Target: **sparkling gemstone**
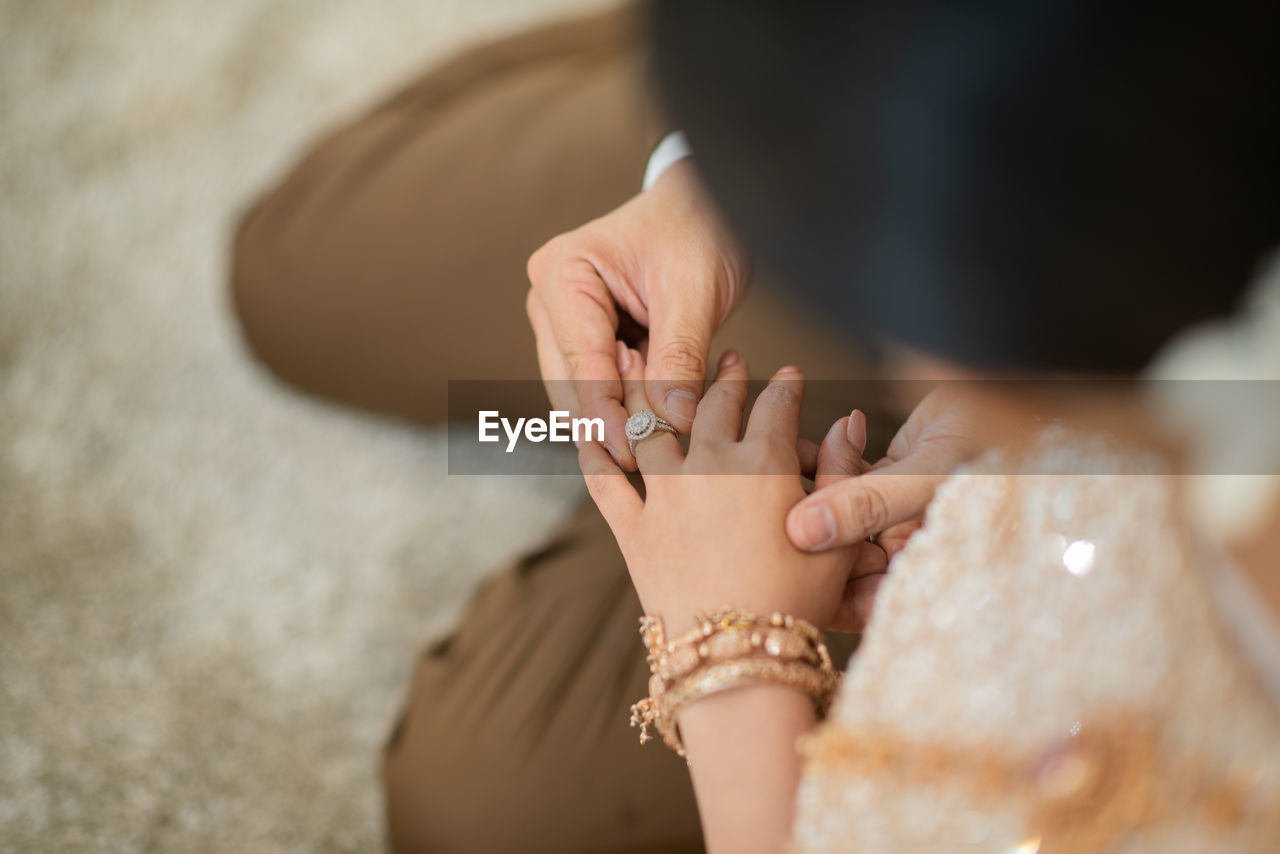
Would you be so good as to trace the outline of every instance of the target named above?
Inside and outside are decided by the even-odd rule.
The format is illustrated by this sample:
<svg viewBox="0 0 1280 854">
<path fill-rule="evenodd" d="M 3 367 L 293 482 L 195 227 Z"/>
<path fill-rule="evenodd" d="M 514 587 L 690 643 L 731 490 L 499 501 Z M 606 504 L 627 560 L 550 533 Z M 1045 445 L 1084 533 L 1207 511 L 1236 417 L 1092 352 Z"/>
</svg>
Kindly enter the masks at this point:
<svg viewBox="0 0 1280 854">
<path fill-rule="evenodd" d="M 656 425 L 656 419 L 652 412 L 641 411 L 630 415 L 625 424 L 625 433 L 631 439 L 637 441 L 651 435 Z"/>
</svg>

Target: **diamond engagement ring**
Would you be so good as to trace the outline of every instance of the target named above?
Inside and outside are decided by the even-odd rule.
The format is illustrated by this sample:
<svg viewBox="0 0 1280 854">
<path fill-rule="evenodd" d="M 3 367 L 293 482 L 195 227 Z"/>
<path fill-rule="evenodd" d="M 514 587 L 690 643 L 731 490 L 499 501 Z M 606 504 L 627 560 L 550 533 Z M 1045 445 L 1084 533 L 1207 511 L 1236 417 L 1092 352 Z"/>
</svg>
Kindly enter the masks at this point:
<svg viewBox="0 0 1280 854">
<path fill-rule="evenodd" d="M 626 421 L 624 429 L 632 455 L 635 456 L 636 446 L 642 441 L 652 436 L 659 430 L 669 432 L 674 436 L 678 434 L 675 428 L 666 421 L 648 410 L 640 410 L 630 416 Z"/>
</svg>

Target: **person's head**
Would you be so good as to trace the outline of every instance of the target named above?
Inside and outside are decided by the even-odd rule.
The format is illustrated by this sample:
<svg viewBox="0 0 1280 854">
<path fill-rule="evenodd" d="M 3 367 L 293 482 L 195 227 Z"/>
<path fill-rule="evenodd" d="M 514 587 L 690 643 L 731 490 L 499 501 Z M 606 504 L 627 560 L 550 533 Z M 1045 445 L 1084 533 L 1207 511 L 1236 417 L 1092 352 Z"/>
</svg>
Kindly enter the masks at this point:
<svg viewBox="0 0 1280 854">
<path fill-rule="evenodd" d="M 1280 6 L 1266 2 L 1196 6 L 1067 0 L 1027 3 L 936 0 L 786 4 L 761 0 L 655 1 L 651 21 L 656 74 L 674 120 L 688 133 L 704 177 L 733 227 L 764 268 L 836 323 L 886 334 L 922 351 L 981 370 L 1129 373 L 1138 370 L 1176 331 L 1232 309 L 1268 250 L 1280 241 L 1280 52 L 1275 45 Z"/>
</svg>

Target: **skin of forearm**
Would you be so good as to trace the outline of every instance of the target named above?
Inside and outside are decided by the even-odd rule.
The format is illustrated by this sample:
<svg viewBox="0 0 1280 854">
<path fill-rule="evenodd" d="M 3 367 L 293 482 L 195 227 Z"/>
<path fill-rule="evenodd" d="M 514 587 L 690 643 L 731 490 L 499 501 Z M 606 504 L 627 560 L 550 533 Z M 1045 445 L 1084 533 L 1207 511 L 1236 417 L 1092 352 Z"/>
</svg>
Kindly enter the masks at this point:
<svg viewBox="0 0 1280 854">
<path fill-rule="evenodd" d="M 778 854 L 784 850 L 791 834 L 795 793 L 802 767 L 795 747 L 797 738 L 816 724 L 811 699 L 793 689 L 767 685 L 733 689 L 710 696 L 687 707 L 679 717 L 680 729 L 690 763 L 690 771 L 709 854 Z"/>
</svg>

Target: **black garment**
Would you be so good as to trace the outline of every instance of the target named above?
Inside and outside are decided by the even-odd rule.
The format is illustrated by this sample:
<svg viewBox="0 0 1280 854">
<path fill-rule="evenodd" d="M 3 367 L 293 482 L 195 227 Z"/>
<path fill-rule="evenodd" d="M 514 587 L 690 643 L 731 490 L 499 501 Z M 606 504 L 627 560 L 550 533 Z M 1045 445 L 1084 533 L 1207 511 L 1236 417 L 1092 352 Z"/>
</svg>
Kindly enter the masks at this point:
<svg viewBox="0 0 1280 854">
<path fill-rule="evenodd" d="M 656 0 L 652 20 L 656 70 L 675 120 L 686 130 L 707 180 L 731 222 L 762 263 L 828 317 L 849 326 L 865 324 L 940 355 L 987 367 L 1129 372 L 1142 366 L 1170 335 L 1195 321 L 1231 310 L 1268 249 L 1280 241 L 1280 49 L 1280 4 L 1129 4 L 1103 0 L 1022 3 L 903 0 L 896 2 L 784 3 L 768 0 Z"/>
</svg>

